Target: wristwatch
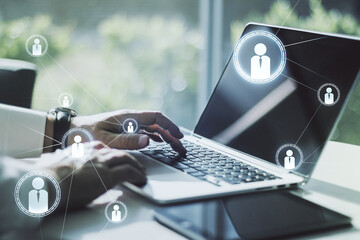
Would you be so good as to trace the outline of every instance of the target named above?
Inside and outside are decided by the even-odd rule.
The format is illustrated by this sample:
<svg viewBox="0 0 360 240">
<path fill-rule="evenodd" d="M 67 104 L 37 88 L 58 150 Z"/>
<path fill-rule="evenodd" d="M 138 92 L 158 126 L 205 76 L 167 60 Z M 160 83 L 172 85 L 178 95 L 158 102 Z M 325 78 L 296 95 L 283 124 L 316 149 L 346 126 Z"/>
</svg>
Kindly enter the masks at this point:
<svg viewBox="0 0 360 240">
<path fill-rule="evenodd" d="M 50 114 L 54 115 L 55 119 L 54 121 L 53 134 L 53 152 L 57 149 L 62 148 L 61 147 L 62 139 L 65 133 L 69 130 L 70 126 L 71 118 L 76 116 L 78 115 L 76 111 L 72 109 L 61 107 L 57 107 L 50 110 L 49 113 Z"/>
</svg>

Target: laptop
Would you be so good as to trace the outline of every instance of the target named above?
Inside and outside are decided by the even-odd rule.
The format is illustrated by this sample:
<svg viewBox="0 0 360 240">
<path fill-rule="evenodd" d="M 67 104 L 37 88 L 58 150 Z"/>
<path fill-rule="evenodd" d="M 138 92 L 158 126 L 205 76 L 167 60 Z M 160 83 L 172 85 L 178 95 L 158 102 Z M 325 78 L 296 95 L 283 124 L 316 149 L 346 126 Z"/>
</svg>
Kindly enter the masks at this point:
<svg viewBox="0 0 360 240">
<path fill-rule="evenodd" d="M 252 192 L 298 187 L 308 181 L 315 167 L 324 146 L 333 132 L 338 133 L 334 128 L 359 77 L 358 73 L 360 64 L 356 57 L 360 55 L 360 39 L 343 35 L 327 34 L 296 29 L 253 23 L 249 23 L 245 28 L 231 55 L 213 92 L 193 132 L 182 128 L 185 135 L 182 142 L 189 152 L 184 156 L 180 156 L 164 143 L 152 143 L 146 149 L 131 152 L 146 168 L 148 181 L 145 186 L 139 187 L 127 182 L 123 186 L 159 204 L 166 204 Z"/>
</svg>

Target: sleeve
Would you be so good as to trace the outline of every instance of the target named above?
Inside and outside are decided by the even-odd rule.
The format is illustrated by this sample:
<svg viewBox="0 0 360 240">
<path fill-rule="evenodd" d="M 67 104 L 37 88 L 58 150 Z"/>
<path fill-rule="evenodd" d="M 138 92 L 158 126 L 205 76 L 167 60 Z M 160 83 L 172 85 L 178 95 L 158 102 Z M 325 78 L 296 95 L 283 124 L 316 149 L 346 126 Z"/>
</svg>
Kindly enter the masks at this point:
<svg viewBox="0 0 360 240">
<path fill-rule="evenodd" d="M 0 155 L 10 156 L 18 158 L 31 157 L 36 157 L 40 156 L 43 150 L 44 135 L 46 120 L 46 113 L 28 109 L 2 104 L 0 104 Z"/>
<path fill-rule="evenodd" d="M 22 236 L 18 233 L 26 233 L 38 227 L 41 219 L 29 217 L 22 212 L 17 206 L 14 197 L 14 190 L 17 182 L 21 177 L 23 175 L 31 169 L 29 165 L 21 160 L 16 159 L 12 159 L 8 157 L 0 157 L 0 187 L 1 191 L 0 206 L 2 206 L 0 209 L 0 239 L 35 239 L 28 236 Z"/>
</svg>

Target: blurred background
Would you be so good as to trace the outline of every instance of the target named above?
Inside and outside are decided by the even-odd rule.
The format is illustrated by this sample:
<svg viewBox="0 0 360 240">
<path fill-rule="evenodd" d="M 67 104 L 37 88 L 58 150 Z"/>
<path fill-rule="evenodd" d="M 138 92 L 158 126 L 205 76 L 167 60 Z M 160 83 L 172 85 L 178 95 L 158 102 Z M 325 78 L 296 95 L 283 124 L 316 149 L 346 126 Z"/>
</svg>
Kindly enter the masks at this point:
<svg viewBox="0 0 360 240">
<path fill-rule="evenodd" d="M 161 110 L 179 125 L 192 129 L 205 105 L 237 40 L 246 24 L 250 21 L 359 36 L 360 2 L 356 0 L 267 0 L 111 0 L 1 0 L 0 17 L 0 57 L 25 60 L 35 63 L 38 67 L 38 72 L 32 108 L 46 111 L 58 104 L 58 96 L 64 92 L 69 93 L 74 97 L 73 107 L 81 114 L 89 114 L 124 108 L 133 109 Z M 339 141 L 356 144 L 360 144 L 360 86 L 358 86 L 352 97 L 332 139 Z M 49 46 L 48 54 L 38 58 L 29 56 L 25 48 L 25 42 L 32 34 L 41 34 L 47 39 Z"/>
</svg>

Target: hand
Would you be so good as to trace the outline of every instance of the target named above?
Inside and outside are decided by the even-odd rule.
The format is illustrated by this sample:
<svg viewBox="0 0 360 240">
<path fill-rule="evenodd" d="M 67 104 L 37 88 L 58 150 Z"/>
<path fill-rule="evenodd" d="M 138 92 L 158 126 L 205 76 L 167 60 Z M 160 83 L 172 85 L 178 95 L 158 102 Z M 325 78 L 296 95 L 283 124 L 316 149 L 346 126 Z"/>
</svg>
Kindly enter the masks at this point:
<svg viewBox="0 0 360 240">
<path fill-rule="evenodd" d="M 84 128 L 90 131 L 95 139 L 101 141 L 112 148 L 133 150 L 134 149 L 140 149 L 146 147 L 149 143 L 150 138 L 155 141 L 160 142 L 164 141 L 170 144 L 171 147 L 180 154 L 185 154 L 186 150 L 179 140 L 183 137 L 183 135 L 177 126 L 160 112 L 142 112 L 121 110 L 112 112 L 88 116 L 80 116 L 72 119 L 71 127 L 75 127 Z M 138 123 L 141 130 L 138 134 L 129 134 L 123 133 L 122 124 L 128 118 L 135 119 Z"/>
<path fill-rule="evenodd" d="M 58 180 L 60 184 L 62 193 L 62 197 L 60 209 L 64 209 L 69 195 L 68 209 L 80 208 L 91 202 L 99 196 L 116 185 L 122 182 L 127 181 L 140 186 L 146 184 L 146 176 L 144 167 L 133 157 L 129 154 L 123 151 L 115 149 L 105 148 L 103 144 L 98 142 L 84 144 L 87 151 L 94 149 L 90 158 L 84 162 L 70 158 L 71 154 L 71 149 L 67 149 L 48 154 L 43 154 L 42 159 L 36 164 L 36 168 L 44 169 L 52 173 Z"/>
</svg>

